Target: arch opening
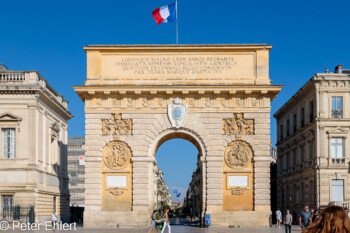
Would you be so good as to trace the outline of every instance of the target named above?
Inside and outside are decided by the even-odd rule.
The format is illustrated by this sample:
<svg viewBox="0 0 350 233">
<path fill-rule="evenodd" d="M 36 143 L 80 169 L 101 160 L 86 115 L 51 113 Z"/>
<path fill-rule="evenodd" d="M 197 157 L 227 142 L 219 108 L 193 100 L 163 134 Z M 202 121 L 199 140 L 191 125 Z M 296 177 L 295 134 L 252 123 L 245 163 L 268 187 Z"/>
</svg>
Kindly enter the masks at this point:
<svg viewBox="0 0 350 233">
<path fill-rule="evenodd" d="M 203 187 L 204 181 L 202 161 L 203 153 L 203 147 L 198 140 L 191 135 L 185 132 L 172 132 L 161 136 L 154 146 L 153 154 L 155 157 L 155 171 L 156 201 L 155 205 L 156 209 L 161 210 L 164 206 L 161 205 L 162 198 L 159 197 L 159 194 L 163 193 L 166 188 L 171 196 L 171 220 L 173 224 L 192 225 L 202 226 L 203 213 L 205 210 L 203 198 L 204 186 Z M 185 219 L 186 215 L 190 217 L 190 221 Z"/>
</svg>

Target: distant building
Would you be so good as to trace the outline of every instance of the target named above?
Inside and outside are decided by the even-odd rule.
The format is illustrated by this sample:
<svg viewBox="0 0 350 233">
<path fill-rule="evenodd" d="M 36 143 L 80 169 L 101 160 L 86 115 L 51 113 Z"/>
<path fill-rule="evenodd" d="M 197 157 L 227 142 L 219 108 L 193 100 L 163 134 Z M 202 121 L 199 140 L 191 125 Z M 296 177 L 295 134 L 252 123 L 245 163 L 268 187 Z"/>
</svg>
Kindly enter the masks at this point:
<svg viewBox="0 0 350 233">
<path fill-rule="evenodd" d="M 33 217 L 30 221 L 41 222 L 49 220 L 54 209 L 61 221 L 69 222 L 69 198 L 67 166 L 68 120 L 74 116 L 68 111 L 68 101 L 55 91 L 37 71 L 18 71 L 10 70 L 1 63 L 0 68 L 0 122 L 1 138 L 0 156 L 1 160 L 0 167 L 0 219 L 11 220 L 24 217 L 28 214 Z"/>
<path fill-rule="evenodd" d="M 201 198 L 202 189 L 201 178 L 201 168 L 199 163 L 197 163 L 197 167 L 195 171 L 193 172 L 191 182 L 190 180 L 189 186 L 187 190 L 186 195 L 184 202 L 184 212 L 191 216 L 192 220 L 199 221 L 200 221 L 201 211 L 202 213 Z M 199 160 L 199 154 L 198 156 L 198 162 Z"/>
<path fill-rule="evenodd" d="M 171 208 L 172 205 L 171 194 L 168 187 L 164 181 L 163 174 L 163 173 L 156 165 L 155 172 L 155 178 L 156 188 L 155 192 L 156 200 L 155 206 L 157 210 L 161 210 L 164 206 L 167 206 Z"/>
<path fill-rule="evenodd" d="M 335 68 L 335 73 L 317 73 L 291 98 L 273 115 L 277 119 L 278 155 L 277 161 L 278 167 L 278 206 L 282 209 L 291 209 L 299 212 L 306 204 L 312 209 L 331 204 L 349 207 L 350 199 L 350 181 L 349 166 L 350 152 L 350 70 L 343 70 L 341 64 Z"/>
<path fill-rule="evenodd" d="M 70 206 L 81 207 L 85 207 L 85 149 L 85 137 L 70 137 L 68 140 L 68 173 L 70 181 L 69 184 L 69 188 L 71 196 L 70 201 Z"/>
<path fill-rule="evenodd" d="M 173 201 L 172 204 L 172 206 L 171 206 L 174 211 L 178 209 L 181 209 L 183 207 L 184 203 L 183 201 Z"/>
</svg>

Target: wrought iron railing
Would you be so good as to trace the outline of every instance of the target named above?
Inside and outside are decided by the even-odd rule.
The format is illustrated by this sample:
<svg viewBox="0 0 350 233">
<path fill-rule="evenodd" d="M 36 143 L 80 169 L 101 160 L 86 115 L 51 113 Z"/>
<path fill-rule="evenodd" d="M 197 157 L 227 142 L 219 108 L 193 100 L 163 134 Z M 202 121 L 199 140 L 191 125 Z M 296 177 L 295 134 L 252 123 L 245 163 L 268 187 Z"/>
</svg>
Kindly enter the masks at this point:
<svg viewBox="0 0 350 233">
<path fill-rule="evenodd" d="M 343 118 L 343 110 L 332 110 L 332 118 Z"/>
<path fill-rule="evenodd" d="M 2 208 L 1 215 L 1 219 L 9 222 L 18 221 L 25 223 L 34 223 L 35 219 L 35 217 L 34 206 L 22 206 L 16 205 L 18 206 L 6 206 Z"/>
<path fill-rule="evenodd" d="M 330 165 L 333 166 L 345 166 L 346 164 L 346 160 L 343 156 L 343 158 L 330 158 Z"/>
</svg>

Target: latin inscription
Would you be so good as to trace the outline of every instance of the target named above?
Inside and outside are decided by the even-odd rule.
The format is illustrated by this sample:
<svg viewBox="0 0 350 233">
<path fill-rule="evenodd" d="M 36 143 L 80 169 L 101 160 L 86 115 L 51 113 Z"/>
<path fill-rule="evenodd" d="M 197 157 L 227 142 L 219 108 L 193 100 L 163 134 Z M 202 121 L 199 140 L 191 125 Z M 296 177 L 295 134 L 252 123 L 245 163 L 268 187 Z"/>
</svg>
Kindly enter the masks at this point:
<svg viewBox="0 0 350 233">
<path fill-rule="evenodd" d="M 117 61 L 115 61 L 115 66 L 118 71 L 129 72 L 134 75 L 193 75 L 208 74 L 217 75 L 225 73 L 231 71 L 233 67 L 237 65 L 237 61 L 234 56 L 209 56 L 205 57 L 199 56 L 173 56 L 141 57 L 143 56 L 134 57 L 128 56 L 130 57 L 123 57 Z"/>
</svg>

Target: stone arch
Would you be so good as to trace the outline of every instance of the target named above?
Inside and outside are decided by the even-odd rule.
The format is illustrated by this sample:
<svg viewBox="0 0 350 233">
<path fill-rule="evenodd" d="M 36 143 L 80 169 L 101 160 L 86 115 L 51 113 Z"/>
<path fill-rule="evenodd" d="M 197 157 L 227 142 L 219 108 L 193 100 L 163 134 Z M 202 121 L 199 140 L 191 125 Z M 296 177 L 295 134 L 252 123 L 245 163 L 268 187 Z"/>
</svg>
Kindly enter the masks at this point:
<svg viewBox="0 0 350 233">
<path fill-rule="evenodd" d="M 163 143 L 167 141 L 175 138 L 179 138 L 187 140 L 194 144 L 197 148 L 199 152 L 201 155 L 201 159 L 202 159 L 206 158 L 207 150 L 207 148 L 204 141 L 201 136 L 194 131 L 187 128 L 176 129 L 174 128 L 170 128 L 163 131 L 156 136 L 153 140 L 149 147 L 148 156 L 150 157 L 155 156 L 156 153 L 158 149 Z"/>
<path fill-rule="evenodd" d="M 205 143 L 202 137 L 196 132 L 187 128 L 182 128 L 178 129 L 174 128 L 170 128 L 163 131 L 156 136 L 150 145 L 148 153 L 148 157 L 156 160 L 155 156 L 158 149 L 163 143 L 172 139 L 179 138 L 184 139 L 192 143 L 196 147 L 198 151 L 200 156 L 199 161 L 201 169 L 201 198 L 201 214 L 200 212 L 201 226 L 205 214 L 207 210 L 207 175 L 206 177 L 207 169 L 206 159 L 207 157 L 207 148 Z"/>
</svg>

